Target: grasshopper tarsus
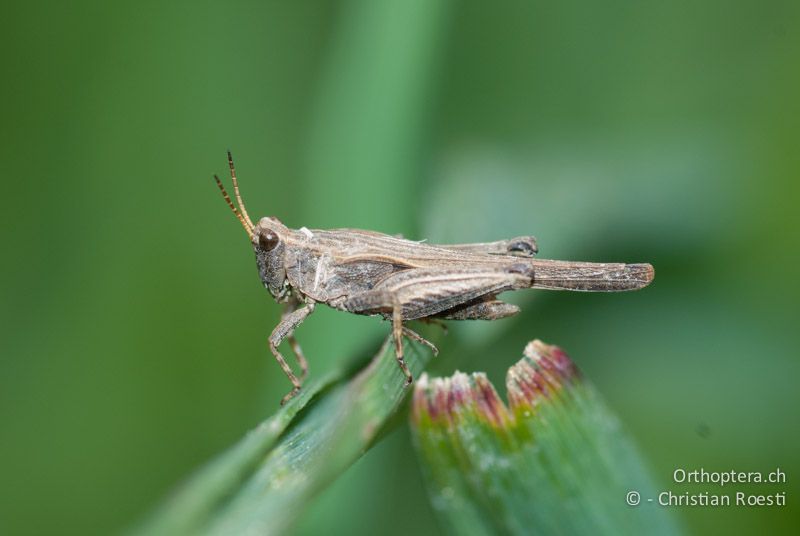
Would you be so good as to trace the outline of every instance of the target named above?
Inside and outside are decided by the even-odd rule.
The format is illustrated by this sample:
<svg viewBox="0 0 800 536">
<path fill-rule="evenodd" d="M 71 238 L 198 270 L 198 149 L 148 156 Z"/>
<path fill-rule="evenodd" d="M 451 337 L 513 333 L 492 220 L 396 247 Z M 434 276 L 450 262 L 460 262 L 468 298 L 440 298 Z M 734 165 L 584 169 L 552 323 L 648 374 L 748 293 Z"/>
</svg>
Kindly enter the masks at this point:
<svg viewBox="0 0 800 536">
<path fill-rule="evenodd" d="M 292 333 L 313 311 L 318 301 L 338 310 L 361 315 L 379 316 L 391 321 L 397 361 L 409 386 L 413 379 L 403 356 L 403 335 L 428 346 L 436 353 L 437 347 L 403 325 L 405 321 L 418 320 L 439 323 L 435 319 L 458 320 L 495 320 L 516 314 L 520 308 L 497 299 L 502 292 L 531 288 L 601 292 L 636 290 L 647 286 L 655 275 L 650 264 L 588 263 L 536 259 L 538 247 L 535 237 L 523 236 L 493 242 L 441 245 L 419 242 L 377 232 L 354 229 L 315 230 L 303 228 L 292 230 L 273 217 L 266 217 L 253 224 L 243 203 L 232 156 L 228 150 L 228 161 L 233 191 L 230 197 L 219 179 L 215 178 L 225 200 L 249 236 L 255 252 L 260 279 L 276 301 L 290 303 L 269 338 L 270 350 L 294 387 L 282 400 L 283 405 L 299 392 L 308 372 L 308 363 Z M 287 339 L 301 371 L 298 378 L 277 347 Z"/>
<path fill-rule="evenodd" d="M 401 346 L 399 354 L 396 350 L 396 360 L 401 370 L 406 377 L 405 384 L 407 386 L 413 383 L 413 376 L 409 369 L 407 364 L 402 353 L 402 348 Z"/>
<path fill-rule="evenodd" d="M 407 363 L 406 363 L 403 355 L 398 355 L 400 356 L 396 356 L 396 360 L 401 370 L 405 376 L 405 380 L 404 384 L 405 388 L 413 383 L 413 376 L 408 367 Z"/>
<path fill-rule="evenodd" d="M 294 388 L 281 399 L 280 404 L 282 406 L 284 406 L 293 398 L 300 392 L 301 388 L 302 387 L 298 386 Z"/>
</svg>

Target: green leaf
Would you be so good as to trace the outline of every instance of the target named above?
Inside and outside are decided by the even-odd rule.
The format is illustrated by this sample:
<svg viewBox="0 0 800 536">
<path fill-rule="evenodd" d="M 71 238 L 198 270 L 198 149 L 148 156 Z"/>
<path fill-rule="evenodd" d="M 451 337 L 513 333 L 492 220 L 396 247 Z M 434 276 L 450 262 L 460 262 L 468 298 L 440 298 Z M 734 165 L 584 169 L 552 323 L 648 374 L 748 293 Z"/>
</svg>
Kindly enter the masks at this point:
<svg viewBox="0 0 800 536">
<path fill-rule="evenodd" d="M 674 534 L 679 531 L 666 510 L 645 500 L 658 496 L 641 456 L 590 383 L 583 380 L 567 355 L 559 348 L 536 341 L 526 346 L 524 358 L 507 372 L 508 406 L 503 403 L 484 374 L 457 373 L 448 379 L 422 377 L 415 390 L 411 422 L 416 446 L 435 510 L 453 534 Z M 643 499 L 639 506 L 626 505 L 626 493 L 636 490 Z"/>
<path fill-rule="evenodd" d="M 148 521 L 136 530 L 136 534 L 284 534 L 315 496 L 370 448 L 385 428 L 397 423 L 390 419 L 400 406 L 409 390 L 404 386 L 405 378 L 396 363 L 393 346 L 389 337 L 368 366 L 347 380 L 345 373 L 336 373 L 327 379 L 312 384 L 228 451 L 200 471 L 160 507 Z M 411 341 L 404 341 L 406 361 L 413 374 L 418 375 L 431 357 L 429 349 Z"/>
<path fill-rule="evenodd" d="M 732 220 L 730 192 L 723 184 L 731 168 L 727 150 L 707 140 L 715 138 L 683 132 L 652 138 L 571 139 L 570 143 L 540 142 L 522 151 L 486 143 L 452 147 L 440 163 L 436 181 L 431 183 L 422 211 L 424 236 L 438 243 L 493 240 L 531 233 L 539 238 L 540 257 L 553 258 L 608 254 L 609 249 L 641 251 L 640 243 L 667 251 L 676 248 L 703 247 L 719 228 Z M 674 206 L 682 206 L 687 216 L 678 221 L 674 216 Z M 719 196 L 724 197 L 712 207 L 703 200 Z M 687 191 L 695 192 L 690 200 L 686 195 Z"/>
</svg>

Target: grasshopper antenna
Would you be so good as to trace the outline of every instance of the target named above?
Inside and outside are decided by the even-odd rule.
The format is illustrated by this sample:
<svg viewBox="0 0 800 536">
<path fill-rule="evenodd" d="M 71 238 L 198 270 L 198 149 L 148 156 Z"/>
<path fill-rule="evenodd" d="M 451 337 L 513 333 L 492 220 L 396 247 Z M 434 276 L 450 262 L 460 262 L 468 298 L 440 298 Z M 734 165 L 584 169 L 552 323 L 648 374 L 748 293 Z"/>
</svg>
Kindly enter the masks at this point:
<svg viewBox="0 0 800 536">
<path fill-rule="evenodd" d="M 254 226 L 246 210 L 245 206 L 241 197 L 232 156 L 231 151 L 228 149 L 227 154 L 231 177 L 234 189 L 234 194 L 243 219 L 249 227 L 249 234 L 252 234 L 252 230 Z"/>
<path fill-rule="evenodd" d="M 231 199 L 218 176 L 215 173 L 214 178 L 226 202 L 242 225 L 250 238 L 252 239 L 253 235 L 252 228 L 252 224 L 248 225 L 248 223 L 233 203 Z"/>
</svg>

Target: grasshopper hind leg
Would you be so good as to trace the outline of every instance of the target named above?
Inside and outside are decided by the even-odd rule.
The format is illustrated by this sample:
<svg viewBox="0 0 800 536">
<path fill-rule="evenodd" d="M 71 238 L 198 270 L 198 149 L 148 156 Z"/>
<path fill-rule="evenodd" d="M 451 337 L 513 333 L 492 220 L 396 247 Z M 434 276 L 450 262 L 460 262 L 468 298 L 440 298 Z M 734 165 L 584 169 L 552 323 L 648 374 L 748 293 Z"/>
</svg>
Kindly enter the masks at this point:
<svg viewBox="0 0 800 536">
<path fill-rule="evenodd" d="M 475 318 L 494 319 L 516 313 L 518 309 L 512 305 L 484 301 L 489 297 L 493 300 L 495 295 L 506 290 L 531 287 L 532 276 L 526 272 L 527 264 L 514 264 L 509 266 L 493 267 L 467 268 L 454 272 L 449 268 L 418 269 L 401 271 L 386 278 L 373 289 L 346 298 L 332 305 L 338 309 L 358 314 L 379 315 L 392 320 L 392 330 L 398 364 L 406 377 L 408 385 L 413 379 L 405 360 L 402 340 L 404 320 L 420 320 L 433 317 L 458 319 Z"/>
<path fill-rule="evenodd" d="M 538 251 L 538 248 L 535 237 L 529 236 L 522 236 L 514 238 L 492 242 L 443 245 L 438 245 L 438 247 L 464 252 L 521 257 L 534 257 Z"/>
<path fill-rule="evenodd" d="M 434 318 L 452 320 L 495 320 L 516 315 L 520 310 L 518 306 L 500 301 L 493 296 L 487 297 L 460 305 L 437 314 Z"/>
</svg>

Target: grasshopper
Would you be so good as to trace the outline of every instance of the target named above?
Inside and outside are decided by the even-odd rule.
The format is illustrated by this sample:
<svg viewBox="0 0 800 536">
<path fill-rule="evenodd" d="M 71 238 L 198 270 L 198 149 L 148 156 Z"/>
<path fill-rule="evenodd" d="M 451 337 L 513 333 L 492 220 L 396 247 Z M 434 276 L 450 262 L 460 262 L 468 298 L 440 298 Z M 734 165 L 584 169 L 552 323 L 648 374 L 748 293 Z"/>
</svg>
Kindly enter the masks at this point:
<svg viewBox="0 0 800 536">
<path fill-rule="evenodd" d="M 312 314 L 318 303 L 353 314 L 379 316 L 391 321 L 396 360 L 409 386 L 413 379 L 404 359 L 402 336 L 427 345 L 437 354 L 435 346 L 405 325 L 408 320 L 494 320 L 518 314 L 520 308 L 497 299 L 498 294 L 507 291 L 532 288 L 580 291 L 625 291 L 643 288 L 653 280 L 654 270 L 650 264 L 597 263 L 534 259 L 538 249 L 535 237 L 523 236 L 494 242 L 445 245 L 430 244 L 372 231 L 345 228 L 328 230 L 290 229 L 274 217 L 263 217 L 255 225 L 250 218 L 241 197 L 232 156 L 228 151 L 228 161 L 236 204 L 231 199 L 217 174 L 215 180 L 227 204 L 244 228 L 252 244 L 261 281 L 277 302 L 285 304 L 281 319 L 268 338 L 269 349 L 294 387 L 281 401 L 281 406 L 298 393 L 308 373 L 308 363 L 294 336 L 295 329 Z M 301 370 L 298 378 L 278 348 L 283 340 L 287 340 Z"/>
</svg>

